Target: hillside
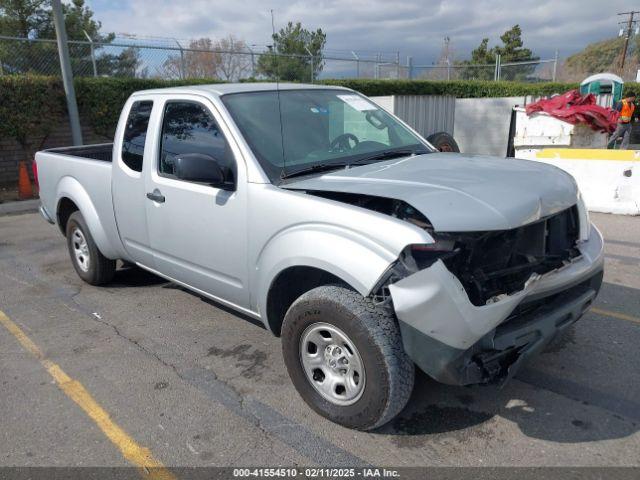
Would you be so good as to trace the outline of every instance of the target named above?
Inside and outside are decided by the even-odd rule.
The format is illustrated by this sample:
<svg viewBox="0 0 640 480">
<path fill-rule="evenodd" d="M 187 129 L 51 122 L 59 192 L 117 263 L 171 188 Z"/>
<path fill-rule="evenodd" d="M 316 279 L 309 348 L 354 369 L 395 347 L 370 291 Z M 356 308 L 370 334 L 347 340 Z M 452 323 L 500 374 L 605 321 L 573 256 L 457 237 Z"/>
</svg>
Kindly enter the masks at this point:
<svg viewBox="0 0 640 480">
<path fill-rule="evenodd" d="M 568 57 L 565 61 L 560 70 L 560 79 L 566 81 L 578 81 L 592 74 L 608 71 L 618 73 L 618 63 L 620 54 L 622 50 L 624 39 L 619 37 L 590 44 L 581 51 Z M 635 37 L 630 40 L 625 69 L 623 75 L 627 81 L 635 79 L 637 69 L 640 62 L 640 37 Z"/>
</svg>

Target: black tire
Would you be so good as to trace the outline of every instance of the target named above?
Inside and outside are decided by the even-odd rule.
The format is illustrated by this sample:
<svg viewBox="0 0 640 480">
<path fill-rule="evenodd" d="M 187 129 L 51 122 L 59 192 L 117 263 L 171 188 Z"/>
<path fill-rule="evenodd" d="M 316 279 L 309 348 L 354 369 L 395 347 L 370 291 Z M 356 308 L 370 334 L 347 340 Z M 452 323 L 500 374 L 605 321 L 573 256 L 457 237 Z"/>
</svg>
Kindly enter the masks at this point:
<svg viewBox="0 0 640 480">
<path fill-rule="evenodd" d="M 441 152 L 461 152 L 457 143 L 451 135 L 445 132 L 438 132 L 429 136 L 426 140 L 430 143 Z"/>
<path fill-rule="evenodd" d="M 71 260 L 75 270 L 81 279 L 92 285 L 102 285 L 107 283 L 113 279 L 116 268 L 116 261 L 106 258 L 99 250 L 93 239 L 84 219 L 80 212 L 76 211 L 69 217 L 66 227 L 66 232 L 67 244 Z M 76 234 L 78 230 L 86 242 L 86 251 L 88 259 L 88 263 L 85 268 L 77 257 L 75 252 L 79 247 Z"/>
<path fill-rule="evenodd" d="M 295 301 L 286 313 L 282 328 L 282 347 L 285 364 L 296 389 L 308 405 L 325 418 L 347 427 L 362 430 L 370 430 L 381 426 L 393 419 L 405 406 L 412 392 L 415 374 L 414 364 L 404 351 L 398 324 L 394 315 L 353 291 L 343 287 L 330 285 L 310 290 Z M 318 323 L 330 324 L 346 334 L 361 358 L 366 376 L 361 394 L 355 402 L 349 405 L 338 405 L 328 400 L 313 386 L 304 369 L 302 361 L 301 340 L 304 332 Z"/>
</svg>

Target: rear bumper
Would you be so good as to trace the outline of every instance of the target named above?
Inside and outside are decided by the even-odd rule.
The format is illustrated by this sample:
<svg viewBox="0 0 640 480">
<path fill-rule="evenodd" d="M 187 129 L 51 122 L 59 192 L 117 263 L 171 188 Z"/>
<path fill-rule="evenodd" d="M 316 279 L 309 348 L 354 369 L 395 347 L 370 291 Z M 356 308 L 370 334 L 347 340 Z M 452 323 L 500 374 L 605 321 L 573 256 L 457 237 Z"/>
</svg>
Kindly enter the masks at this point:
<svg viewBox="0 0 640 480">
<path fill-rule="evenodd" d="M 405 350 L 420 368 L 435 379 L 444 383 L 460 385 L 505 381 L 512 377 L 525 360 L 540 351 L 560 332 L 579 319 L 596 297 L 602 282 L 603 272 L 603 242 L 599 231 L 592 225 L 588 240 L 580 245 L 582 255 L 565 267 L 531 279 L 523 290 L 491 304 L 478 307 L 471 304 L 460 282 L 439 262 L 390 286 L 395 311 L 399 321 Z"/>
<path fill-rule="evenodd" d="M 55 224 L 55 222 L 44 206 L 45 205 L 40 205 L 39 210 L 39 212 L 44 219 L 49 223 L 51 224 Z"/>
</svg>

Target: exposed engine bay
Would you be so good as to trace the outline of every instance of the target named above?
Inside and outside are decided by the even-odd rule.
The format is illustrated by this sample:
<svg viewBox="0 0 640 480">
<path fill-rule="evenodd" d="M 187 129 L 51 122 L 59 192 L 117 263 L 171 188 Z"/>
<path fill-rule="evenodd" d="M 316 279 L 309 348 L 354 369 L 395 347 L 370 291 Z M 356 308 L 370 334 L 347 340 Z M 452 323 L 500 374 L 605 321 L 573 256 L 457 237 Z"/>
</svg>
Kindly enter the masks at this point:
<svg viewBox="0 0 640 480">
<path fill-rule="evenodd" d="M 510 230 L 475 232 L 436 232 L 427 218 L 420 212 L 402 200 L 366 195 L 339 192 L 309 191 L 307 193 L 373 210 L 413 224 L 428 231 L 437 242 L 430 244 L 409 246 L 402 254 L 398 263 L 386 275 L 375 294 L 377 300 L 383 302 L 389 299 L 385 286 L 416 271 L 427 268 L 440 259 L 462 284 L 472 304 L 480 306 L 497 301 L 503 296 L 522 290 L 533 274 L 541 275 L 561 267 L 581 255 L 576 245 L 579 237 L 578 210 L 575 206 L 530 224 Z"/>
</svg>

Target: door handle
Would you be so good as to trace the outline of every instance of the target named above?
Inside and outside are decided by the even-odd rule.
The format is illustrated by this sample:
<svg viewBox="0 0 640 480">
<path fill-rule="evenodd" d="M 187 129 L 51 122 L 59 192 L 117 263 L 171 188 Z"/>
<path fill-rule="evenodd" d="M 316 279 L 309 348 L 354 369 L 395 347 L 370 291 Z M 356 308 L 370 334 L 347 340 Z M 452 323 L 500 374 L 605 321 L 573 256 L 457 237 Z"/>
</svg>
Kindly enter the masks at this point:
<svg viewBox="0 0 640 480">
<path fill-rule="evenodd" d="M 163 203 L 165 202 L 165 198 L 157 188 L 152 191 L 154 192 L 146 193 L 146 197 L 154 202 Z"/>
</svg>

